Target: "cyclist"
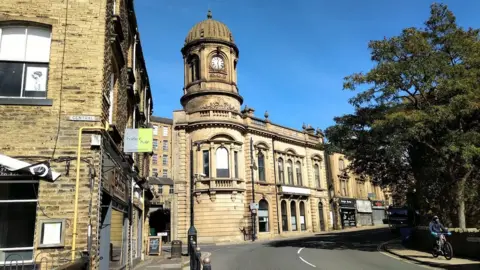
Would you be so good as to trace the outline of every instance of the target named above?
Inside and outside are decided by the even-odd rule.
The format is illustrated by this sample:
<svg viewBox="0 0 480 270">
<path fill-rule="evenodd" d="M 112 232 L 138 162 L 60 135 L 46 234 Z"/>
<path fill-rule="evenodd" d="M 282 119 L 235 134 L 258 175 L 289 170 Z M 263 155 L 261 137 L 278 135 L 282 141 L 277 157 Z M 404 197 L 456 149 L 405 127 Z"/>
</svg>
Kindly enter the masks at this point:
<svg viewBox="0 0 480 270">
<path fill-rule="evenodd" d="M 429 229 L 433 237 L 434 235 L 435 239 L 435 248 L 434 246 L 435 251 L 438 251 L 440 246 L 439 245 L 440 235 L 438 234 L 444 232 L 448 232 L 448 231 L 440 222 L 438 216 L 434 216 L 432 219 L 432 220 L 429 225 Z"/>
</svg>

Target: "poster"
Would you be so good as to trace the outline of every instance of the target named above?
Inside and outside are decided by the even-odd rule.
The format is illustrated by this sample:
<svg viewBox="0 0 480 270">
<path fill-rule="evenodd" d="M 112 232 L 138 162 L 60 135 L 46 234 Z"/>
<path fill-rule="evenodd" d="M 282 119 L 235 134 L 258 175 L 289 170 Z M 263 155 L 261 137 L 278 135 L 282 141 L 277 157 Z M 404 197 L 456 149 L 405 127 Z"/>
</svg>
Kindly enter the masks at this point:
<svg viewBox="0 0 480 270">
<path fill-rule="evenodd" d="M 25 91 L 46 91 L 47 81 L 47 77 L 48 69 L 47 67 L 31 66 L 26 66 L 25 81 Z"/>
<path fill-rule="evenodd" d="M 59 244 L 61 243 L 61 223 L 59 222 L 57 223 L 44 223 L 43 226 L 42 244 L 44 245 Z"/>
</svg>

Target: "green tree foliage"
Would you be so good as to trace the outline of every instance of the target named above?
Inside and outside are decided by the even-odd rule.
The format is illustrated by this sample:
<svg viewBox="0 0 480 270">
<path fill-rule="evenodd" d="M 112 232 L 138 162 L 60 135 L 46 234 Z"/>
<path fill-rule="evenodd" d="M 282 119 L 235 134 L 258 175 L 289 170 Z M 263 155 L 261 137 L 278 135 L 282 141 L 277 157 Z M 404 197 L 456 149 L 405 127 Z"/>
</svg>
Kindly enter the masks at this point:
<svg viewBox="0 0 480 270">
<path fill-rule="evenodd" d="M 472 182 L 478 181 L 478 167 L 480 163 L 480 38 L 478 29 L 463 29 L 457 25 L 454 15 L 444 4 L 432 4 L 430 18 L 426 21 L 423 29 L 407 28 L 398 36 L 370 42 L 371 58 L 376 64 L 368 73 L 357 73 L 345 78 L 344 89 L 360 92 L 349 101 L 355 108 L 355 113 L 335 118 L 336 124 L 325 131 L 330 144 L 325 148 L 339 150 L 348 156 L 352 161 L 351 169 L 360 174 L 366 174 L 384 185 L 388 185 L 404 191 L 415 188 L 424 198 L 419 204 L 432 207 L 443 198 L 455 207 L 456 225 L 466 227 L 465 202 L 479 194 L 465 187 L 479 187 Z"/>
</svg>

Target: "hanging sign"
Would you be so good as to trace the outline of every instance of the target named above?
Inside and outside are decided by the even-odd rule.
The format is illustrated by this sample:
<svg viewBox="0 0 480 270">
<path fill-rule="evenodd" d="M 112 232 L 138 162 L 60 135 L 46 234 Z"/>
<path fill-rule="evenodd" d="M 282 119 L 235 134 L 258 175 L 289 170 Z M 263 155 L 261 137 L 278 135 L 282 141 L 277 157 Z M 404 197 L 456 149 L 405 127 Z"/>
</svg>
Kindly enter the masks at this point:
<svg viewBox="0 0 480 270">
<path fill-rule="evenodd" d="M 124 139 L 124 153 L 148 153 L 153 152 L 153 129 L 149 128 L 144 128 L 142 129 L 126 129 Z"/>
</svg>

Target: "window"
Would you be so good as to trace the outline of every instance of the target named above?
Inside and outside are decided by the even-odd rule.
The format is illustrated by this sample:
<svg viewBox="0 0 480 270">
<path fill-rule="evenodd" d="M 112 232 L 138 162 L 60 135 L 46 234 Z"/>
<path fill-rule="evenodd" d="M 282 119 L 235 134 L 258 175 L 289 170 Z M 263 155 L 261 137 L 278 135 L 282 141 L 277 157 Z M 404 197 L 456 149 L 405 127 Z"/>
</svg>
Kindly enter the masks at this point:
<svg viewBox="0 0 480 270">
<path fill-rule="evenodd" d="M 159 155 L 155 154 L 153 155 L 152 156 L 152 164 L 157 164 L 158 162 L 158 156 Z"/>
<path fill-rule="evenodd" d="M 301 167 L 301 163 L 302 162 L 298 161 L 296 163 L 296 171 L 297 183 L 299 186 L 303 186 L 302 176 Z"/>
<path fill-rule="evenodd" d="M 172 184 L 169 189 L 169 194 L 174 194 L 174 187 Z"/>
<path fill-rule="evenodd" d="M 51 33 L 50 29 L 37 27 L 7 26 L 0 28 L 0 96 L 7 97 L 40 98 L 46 98 L 51 39 Z"/>
<path fill-rule="evenodd" d="M 348 185 L 347 180 L 343 179 L 340 180 L 341 190 L 342 196 L 348 196 L 348 191 L 347 187 Z"/>
<path fill-rule="evenodd" d="M 18 254 L 26 261 L 33 259 L 34 234 L 36 218 L 38 186 L 38 181 L 24 181 L 21 183 L 16 183 L 0 181 L 0 259 L 2 263 L 9 255 L 11 260 L 19 260 L 18 256 L 11 254 Z"/>
<path fill-rule="evenodd" d="M 358 198 L 364 198 L 365 194 L 365 190 L 364 189 L 365 185 L 364 181 L 356 181 L 357 187 L 357 194 Z"/>
<path fill-rule="evenodd" d="M 188 61 L 189 66 L 189 70 L 191 82 L 192 82 L 196 81 L 200 79 L 200 64 L 199 57 L 196 55 L 194 55 L 190 57 Z"/>
<path fill-rule="evenodd" d="M 114 101 L 115 83 L 116 80 L 115 75 L 113 72 L 110 76 L 110 86 L 108 96 L 109 107 L 108 114 L 108 118 L 109 124 L 113 124 L 113 115 Z"/>
<path fill-rule="evenodd" d="M 163 194 L 163 186 L 162 185 L 158 185 L 158 194 L 161 195 Z"/>
<path fill-rule="evenodd" d="M 168 136 L 168 127 L 164 126 L 163 129 L 163 136 L 166 137 Z"/>
<path fill-rule="evenodd" d="M 265 170 L 265 158 L 263 153 L 260 149 L 258 155 L 258 165 L 259 181 L 263 181 L 264 182 L 266 181 Z"/>
<path fill-rule="evenodd" d="M 167 169 L 163 169 L 162 174 L 163 177 L 168 177 L 168 170 Z"/>
<path fill-rule="evenodd" d="M 219 147 L 216 151 L 216 177 L 219 177 L 228 178 L 230 174 L 229 173 L 229 155 L 227 149 L 223 147 Z"/>
<path fill-rule="evenodd" d="M 303 201 L 301 201 L 299 206 L 300 208 L 300 227 L 302 231 L 305 231 L 306 229 L 305 212 L 305 206 Z"/>
<path fill-rule="evenodd" d="M 158 149 L 158 140 L 157 139 L 153 139 L 153 148 L 154 150 Z"/>
<path fill-rule="evenodd" d="M 236 151 L 234 151 L 234 176 L 235 178 L 239 178 L 238 162 L 238 152 Z"/>
<path fill-rule="evenodd" d="M 291 219 L 291 220 L 292 231 L 297 231 L 297 227 L 296 212 L 296 206 L 295 201 L 292 201 L 290 205 Z"/>
<path fill-rule="evenodd" d="M 287 176 L 288 184 L 293 185 L 294 185 L 293 178 L 293 172 L 292 165 L 292 161 L 289 159 L 287 162 Z"/>
<path fill-rule="evenodd" d="M 288 231 L 288 222 L 287 209 L 287 205 L 285 200 L 284 199 L 281 203 L 281 207 L 282 223 L 282 231 Z"/>
<path fill-rule="evenodd" d="M 285 184 L 284 173 L 284 165 L 283 160 L 284 159 L 280 158 L 278 160 L 278 165 L 279 181 L 280 183 Z"/>
<path fill-rule="evenodd" d="M 259 221 L 259 232 L 267 232 L 269 231 L 269 227 L 268 203 L 266 200 L 262 199 L 259 203 L 258 217 Z"/>
<path fill-rule="evenodd" d="M 164 165 L 168 165 L 168 155 L 163 155 L 162 158 L 162 164 Z"/>
<path fill-rule="evenodd" d="M 158 174 L 158 169 L 157 168 L 153 168 L 152 170 L 152 174 L 153 176 L 157 176 Z"/>
<path fill-rule="evenodd" d="M 318 188 L 321 188 L 320 173 L 320 168 L 318 164 L 314 164 L 314 170 L 315 182 Z"/>
<path fill-rule="evenodd" d="M 163 140 L 163 150 L 168 150 L 168 140 Z"/>
<path fill-rule="evenodd" d="M 339 159 L 339 163 L 338 167 L 339 165 L 339 170 L 342 171 L 346 168 L 345 167 L 344 160 L 343 159 Z"/>
<path fill-rule="evenodd" d="M 210 167 L 209 160 L 210 162 L 209 152 L 208 150 L 204 150 L 203 153 L 203 175 L 204 173 L 205 177 L 209 177 Z"/>
<path fill-rule="evenodd" d="M 159 127 L 156 125 L 154 125 L 153 128 L 153 135 L 158 135 L 158 131 Z"/>
</svg>

